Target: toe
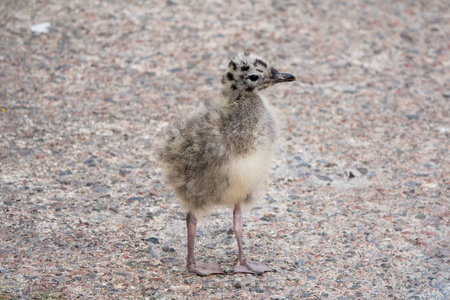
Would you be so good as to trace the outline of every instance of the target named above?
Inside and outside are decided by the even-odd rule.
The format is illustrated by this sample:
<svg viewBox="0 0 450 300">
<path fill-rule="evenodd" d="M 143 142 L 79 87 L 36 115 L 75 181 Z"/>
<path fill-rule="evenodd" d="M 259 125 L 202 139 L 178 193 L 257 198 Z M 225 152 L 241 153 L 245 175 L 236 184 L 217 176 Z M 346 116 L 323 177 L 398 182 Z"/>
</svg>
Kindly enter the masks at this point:
<svg viewBox="0 0 450 300">
<path fill-rule="evenodd" d="M 247 273 L 260 274 L 266 272 L 270 272 L 275 271 L 275 270 L 263 264 L 246 260 L 242 262 L 238 262 L 234 268 L 234 272 L 237 273 Z"/>
<path fill-rule="evenodd" d="M 221 269 L 217 263 L 206 264 L 208 265 L 198 266 L 194 265 L 188 266 L 188 268 L 189 272 L 194 273 L 201 276 L 206 276 L 214 274 L 225 274 L 225 272 Z"/>
</svg>

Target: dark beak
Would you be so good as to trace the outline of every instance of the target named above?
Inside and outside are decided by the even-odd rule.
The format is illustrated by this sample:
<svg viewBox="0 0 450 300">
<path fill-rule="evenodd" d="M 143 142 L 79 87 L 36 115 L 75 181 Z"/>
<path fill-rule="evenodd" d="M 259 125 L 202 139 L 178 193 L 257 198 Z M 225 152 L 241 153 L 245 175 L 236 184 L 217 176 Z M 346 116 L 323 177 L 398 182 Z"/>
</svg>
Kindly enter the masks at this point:
<svg viewBox="0 0 450 300">
<path fill-rule="evenodd" d="M 291 74 L 287 73 L 278 73 L 274 75 L 273 83 L 289 82 L 294 81 L 296 81 L 297 80 L 295 76 Z"/>
</svg>

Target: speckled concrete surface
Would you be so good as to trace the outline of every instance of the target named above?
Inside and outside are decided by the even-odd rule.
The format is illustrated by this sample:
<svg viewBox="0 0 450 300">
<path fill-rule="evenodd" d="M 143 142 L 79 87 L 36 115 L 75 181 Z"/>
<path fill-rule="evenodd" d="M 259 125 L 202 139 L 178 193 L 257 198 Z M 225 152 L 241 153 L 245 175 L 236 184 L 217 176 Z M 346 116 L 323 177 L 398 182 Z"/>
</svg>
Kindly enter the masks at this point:
<svg viewBox="0 0 450 300">
<path fill-rule="evenodd" d="M 0 5 L 0 299 L 303 299 L 449 299 L 449 228 L 450 40 L 450 14 L 448 1 L 291 1 L 115 1 L 1 1 Z M 278 114 L 280 134 L 277 157 L 258 204 L 245 214 L 245 242 L 251 257 L 272 266 L 278 271 L 261 276 L 235 275 L 200 277 L 185 273 L 186 241 L 184 216 L 171 191 L 164 183 L 154 151 L 163 142 L 168 124 L 206 99 L 218 97 L 221 71 L 232 55 L 245 49 L 271 60 L 279 69 L 297 75 L 300 81 L 263 92 Z M 216 257 L 223 268 L 231 272 L 237 251 L 231 230 L 232 211 L 223 208 L 199 223 L 197 250 L 199 261 L 210 262 Z M 36 32 L 34 25 L 49 22 L 48 32 Z"/>
</svg>

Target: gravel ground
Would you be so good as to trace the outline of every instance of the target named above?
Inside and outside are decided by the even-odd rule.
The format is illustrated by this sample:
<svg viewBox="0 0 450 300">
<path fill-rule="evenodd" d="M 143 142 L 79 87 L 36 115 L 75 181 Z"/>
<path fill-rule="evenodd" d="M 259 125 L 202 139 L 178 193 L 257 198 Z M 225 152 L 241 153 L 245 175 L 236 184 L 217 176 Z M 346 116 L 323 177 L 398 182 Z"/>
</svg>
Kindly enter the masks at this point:
<svg viewBox="0 0 450 300">
<path fill-rule="evenodd" d="M 450 173 L 450 6 L 447 0 L 373 1 L 207 1 L 62 1 L 25 1 L 3 0 L 0 7 L 0 299 L 258 299 L 446 299 L 450 297 L 449 219 Z M 221 73 L 231 56 L 246 49 L 270 60 L 279 70 L 295 74 L 299 81 L 270 89 L 263 93 L 278 114 L 280 133 L 278 154 L 257 206 L 245 213 L 244 241 L 251 257 L 273 267 L 278 271 L 258 276 L 230 273 L 238 250 L 232 234 L 232 215 L 229 209 L 219 210 L 199 223 L 197 253 L 200 263 L 217 260 L 229 275 L 204 277 L 190 275 L 185 271 L 186 237 L 184 215 L 171 190 L 165 185 L 154 150 L 163 143 L 168 124 L 206 99 L 218 97 Z"/>
</svg>

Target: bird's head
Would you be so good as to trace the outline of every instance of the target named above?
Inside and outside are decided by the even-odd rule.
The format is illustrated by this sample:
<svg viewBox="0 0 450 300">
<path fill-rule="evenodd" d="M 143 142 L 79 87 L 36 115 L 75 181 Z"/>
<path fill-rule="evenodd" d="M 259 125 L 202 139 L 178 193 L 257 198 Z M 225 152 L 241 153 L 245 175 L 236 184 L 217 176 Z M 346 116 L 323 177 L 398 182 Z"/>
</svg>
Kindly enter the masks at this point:
<svg viewBox="0 0 450 300">
<path fill-rule="evenodd" d="M 222 94 L 229 99 L 239 95 L 243 96 L 247 94 L 253 93 L 278 83 L 285 82 L 294 81 L 297 79 L 294 75 L 286 73 L 282 73 L 273 67 L 269 66 L 268 63 L 259 57 L 246 52 L 239 54 L 231 59 L 222 78 Z"/>
</svg>

